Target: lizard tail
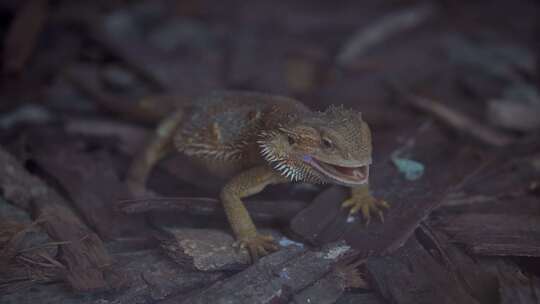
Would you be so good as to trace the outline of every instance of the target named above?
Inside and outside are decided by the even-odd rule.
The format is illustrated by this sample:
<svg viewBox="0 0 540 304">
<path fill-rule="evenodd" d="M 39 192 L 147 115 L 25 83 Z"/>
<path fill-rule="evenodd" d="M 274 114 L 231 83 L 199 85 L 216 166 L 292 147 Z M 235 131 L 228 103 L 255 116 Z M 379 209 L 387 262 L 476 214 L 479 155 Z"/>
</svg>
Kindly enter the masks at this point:
<svg viewBox="0 0 540 304">
<path fill-rule="evenodd" d="M 66 79 L 91 98 L 94 103 L 103 111 L 119 116 L 124 119 L 143 123 L 156 124 L 167 116 L 174 112 L 178 109 L 184 107 L 192 102 L 193 98 L 187 96 L 169 95 L 152 95 L 136 100 L 131 99 L 117 94 L 108 93 L 102 89 L 98 78 L 96 72 L 83 70 L 67 70 L 65 74 Z"/>
</svg>

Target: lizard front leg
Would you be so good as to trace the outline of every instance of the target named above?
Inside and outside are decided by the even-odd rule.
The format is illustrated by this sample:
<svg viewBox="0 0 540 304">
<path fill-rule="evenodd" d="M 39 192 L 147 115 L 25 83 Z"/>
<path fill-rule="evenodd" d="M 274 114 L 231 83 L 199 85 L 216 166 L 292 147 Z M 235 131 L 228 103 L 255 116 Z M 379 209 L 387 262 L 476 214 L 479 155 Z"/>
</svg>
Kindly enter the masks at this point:
<svg viewBox="0 0 540 304">
<path fill-rule="evenodd" d="M 133 160 L 126 178 L 127 185 L 130 191 L 134 194 L 142 194 L 146 192 L 146 186 L 145 186 L 148 175 L 155 164 L 173 150 L 173 138 L 176 131 L 182 120 L 183 114 L 183 110 L 178 110 L 161 122 L 150 140 L 145 146 L 143 150 L 138 153 Z"/>
<path fill-rule="evenodd" d="M 251 256 L 253 262 L 261 256 L 267 255 L 270 251 L 275 251 L 279 248 L 271 236 L 263 235 L 258 234 L 257 230 L 250 216 L 241 199 L 248 196 L 258 193 L 264 189 L 267 185 L 284 181 L 282 176 L 279 175 L 266 166 L 260 166 L 245 171 L 234 177 L 225 185 L 221 192 L 221 199 L 229 222 L 239 245 L 244 248 L 247 248 Z"/>
<path fill-rule="evenodd" d="M 382 209 L 386 209 L 391 206 L 385 201 L 380 199 L 375 198 L 371 195 L 368 184 L 360 186 L 351 188 L 351 197 L 342 203 L 342 208 L 351 208 L 349 212 L 351 215 L 361 211 L 363 216 L 366 221 L 366 225 L 369 224 L 371 217 L 371 213 L 376 213 L 383 222 L 384 218 Z"/>
</svg>

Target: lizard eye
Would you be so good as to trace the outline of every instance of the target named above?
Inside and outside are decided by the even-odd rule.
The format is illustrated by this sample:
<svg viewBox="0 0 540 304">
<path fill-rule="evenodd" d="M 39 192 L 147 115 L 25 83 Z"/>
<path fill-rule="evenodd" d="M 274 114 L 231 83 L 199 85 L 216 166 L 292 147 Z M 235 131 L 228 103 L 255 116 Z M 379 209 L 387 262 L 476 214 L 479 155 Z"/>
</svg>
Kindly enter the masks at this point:
<svg viewBox="0 0 540 304">
<path fill-rule="evenodd" d="M 296 141 L 295 140 L 292 136 L 288 135 L 287 138 L 289 145 L 291 145 L 295 144 Z"/>
<path fill-rule="evenodd" d="M 326 138 L 324 138 L 322 139 L 322 143 L 324 147 L 324 148 L 328 149 L 332 149 L 334 147 L 333 143 L 330 139 Z"/>
</svg>

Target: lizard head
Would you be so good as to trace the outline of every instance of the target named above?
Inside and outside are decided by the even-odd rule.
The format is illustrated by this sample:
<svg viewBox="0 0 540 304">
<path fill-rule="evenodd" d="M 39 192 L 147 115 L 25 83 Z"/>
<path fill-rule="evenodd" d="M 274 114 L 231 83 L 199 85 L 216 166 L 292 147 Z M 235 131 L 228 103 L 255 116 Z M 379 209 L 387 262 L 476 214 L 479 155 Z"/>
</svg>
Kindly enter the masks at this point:
<svg viewBox="0 0 540 304">
<path fill-rule="evenodd" d="M 272 131 L 263 133 L 259 142 L 262 155 L 273 167 L 291 180 L 310 182 L 328 182 L 350 186 L 360 185 L 368 182 L 372 148 L 370 130 L 366 122 L 362 120 L 360 113 L 340 107 L 331 106 L 326 111 L 303 117 L 296 117 Z"/>
</svg>

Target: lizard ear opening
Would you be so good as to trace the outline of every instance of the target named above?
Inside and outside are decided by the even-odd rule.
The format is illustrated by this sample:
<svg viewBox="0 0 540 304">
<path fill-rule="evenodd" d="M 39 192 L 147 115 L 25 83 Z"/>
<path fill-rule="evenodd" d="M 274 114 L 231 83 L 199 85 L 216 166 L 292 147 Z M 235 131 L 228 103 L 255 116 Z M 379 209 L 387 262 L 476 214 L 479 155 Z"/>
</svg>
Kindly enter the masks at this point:
<svg viewBox="0 0 540 304">
<path fill-rule="evenodd" d="M 289 134 L 285 135 L 287 136 L 287 140 L 289 144 L 290 145 L 292 146 L 293 145 L 297 142 L 296 141 L 293 136 L 292 136 Z"/>
</svg>

